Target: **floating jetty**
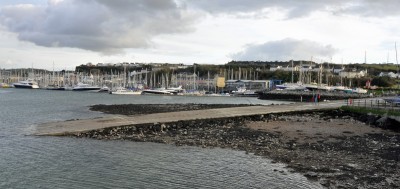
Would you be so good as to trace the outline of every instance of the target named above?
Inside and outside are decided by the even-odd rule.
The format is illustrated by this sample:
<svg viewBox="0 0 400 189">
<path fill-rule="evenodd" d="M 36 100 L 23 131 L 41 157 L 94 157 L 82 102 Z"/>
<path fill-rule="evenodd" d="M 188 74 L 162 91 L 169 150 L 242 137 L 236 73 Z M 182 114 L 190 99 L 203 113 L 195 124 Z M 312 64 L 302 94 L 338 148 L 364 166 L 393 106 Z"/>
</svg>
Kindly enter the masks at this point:
<svg viewBox="0 0 400 189">
<path fill-rule="evenodd" d="M 284 100 L 302 102 L 309 102 L 313 101 L 314 97 L 319 95 L 319 101 L 331 100 L 335 100 L 352 99 L 367 98 L 371 97 L 370 94 L 362 94 L 350 93 L 338 92 L 318 91 L 320 92 L 314 91 L 301 91 L 279 90 L 274 90 L 272 91 L 271 91 L 260 93 L 259 97 L 260 99 L 269 100 Z"/>
</svg>

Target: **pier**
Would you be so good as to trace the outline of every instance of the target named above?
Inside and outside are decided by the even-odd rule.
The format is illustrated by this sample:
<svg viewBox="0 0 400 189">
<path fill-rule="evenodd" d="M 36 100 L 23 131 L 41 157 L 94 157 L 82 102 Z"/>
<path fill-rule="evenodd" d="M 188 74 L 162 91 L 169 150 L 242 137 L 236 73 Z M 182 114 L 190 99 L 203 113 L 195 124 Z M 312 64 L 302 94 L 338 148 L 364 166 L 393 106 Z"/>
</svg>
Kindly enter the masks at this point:
<svg viewBox="0 0 400 189">
<path fill-rule="evenodd" d="M 346 102 L 342 100 L 336 101 L 314 103 L 298 103 L 278 105 L 256 106 L 225 108 L 201 110 L 186 111 L 162 113 L 158 113 L 134 116 L 110 115 L 105 117 L 89 119 L 73 120 L 58 122 L 51 122 L 38 125 L 34 134 L 40 136 L 59 136 L 84 132 L 108 128 L 118 127 L 132 125 L 130 126 L 158 123 L 171 123 L 181 121 L 201 120 L 210 119 L 229 118 L 247 116 L 263 115 L 275 113 L 280 113 L 302 111 L 308 111 L 330 109 L 338 108 L 345 104 Z"/>
</svg>

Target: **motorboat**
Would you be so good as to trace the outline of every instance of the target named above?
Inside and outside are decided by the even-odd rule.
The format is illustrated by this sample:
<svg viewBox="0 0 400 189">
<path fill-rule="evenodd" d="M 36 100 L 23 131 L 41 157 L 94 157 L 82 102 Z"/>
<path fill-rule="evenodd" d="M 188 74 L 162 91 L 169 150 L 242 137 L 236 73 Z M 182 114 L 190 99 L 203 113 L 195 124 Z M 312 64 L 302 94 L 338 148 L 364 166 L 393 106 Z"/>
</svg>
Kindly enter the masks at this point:
<svg viewBox="0 0 400 189">
<path fill-rule="evenodd" d="M 61 87 L 61 86 L 56 85 L 54 86 L 48 86 L 47 85 L 46 90 L 65 90 L 65 87 Z"/>
<path fill-rule="evenodd" d="M 347 88 L 343 86 L 334 86 L 333 85 L 332 90 L 341 91 L 345 90 Z"/>
<path fill-rule="evenodd" d="M 232 95 L 228 93 L 211 93 L 209 94 L 205 94 L 205 96 L 214 97 L 229 97 Z"/>
<path fill-rule="evenodd" d="M 181 85 L 177 87 L 173 87 L 167 88 L 164 90 L 162 91 L 166 91 L 169 92 L 173 94 L 179 94 L 184 93 L 185 90 L 181 88 L 183 87 Z"/>
<path fill-rule="evenodd" d="M 164 89 L 146 89 L 142 91 L 142 94 L 150 94 L 165 95 L 170 95 L 174 94 L 170 91 L 168 91 Z"/>
<path fill-rule="evenodd" d="M 366 89 L 358 88 L 354 88 L 356 89 L 352 89 L 352 93 L 362 94 L 366 94 L 368 91 Z"/>
<path fill-rule="evenodd" d="M 353 90 L 347 87 L 343 86 L 336 86 L 332 87 L 333 92 L 334 91 L 337 91 L 347 93 L 353 93 Z"/>
<path fill-rule="evenodd" d="M 96 90 L 100 90 L 100 87 L 96 86 L 92 86 L 88 84 L 80 83 L 79 83 L 74 87 L 71 89 L 74 91 L 89 91 Z"/>
<path fill-rule="evenodd" d="M 237 90 L 236 91 L 232 91 L 232 95 L 235 96 L 239 96 L 254 97 L 258 96 L 258 94 L 253 90 L 247 90 L 246 87 L 237 87 Z"/>
<path fill-rule="evenodd" d="M 111 91 L 109 87 L 105 86 L 104 86 L 101 88 L 100 89 L 98 92 L 105 93 L 110 93 Z"/>
<path fill-rule="evenodd" d="M 142 91 L 142 94 L 150 94 L 167 95 L 178 95 L 182 93 L 183 93 L 184 89 L 182 89 L 182 86 L 177 86 L 179 87 L 164 88 L 148 89 L 146 89 Z"/>
<path fill-rule="evenodd" d="M 383 100 L 388 103 L 396 105 L 400 105 L 400 95 L 395 97 L 389 98 L 384 98 Z"/>
<path fill-rule="evenodd" d="M 17 88 L 35 89 L 39 89 L 40 88 L 37 82 L 31 79 L 29 79 L 24 81 L 20 81 L 18 82 L 13 84 L 14 87 Z"/>
<path fill-rule="evenodd" d="M 202 90 L 187 90 L 189 91 L 184 91 L 182 94 L 185 96 L 206 96 L 206 91 Z M 178 94 L 179 96 L 179 93 Z"/>
<path fill-rule="evenodd" d="M 6 83 L 0 83 L 0 88 L 8 88 L 13 87 L 11 86 Z"/>
<path fill-rule="evenodd" d="M 318 86 L 318 90 L 325 91 L 333 91 L 334 90 L 332 86 L 329 86 L 325 84 L 321 84 L 319 85 Z"/>
<path fill-rule="evenodd" d="M 318 85 L 315 83 L 310 83 L 312 84 L 307 84 L 306 83 L 305 88 L 310 91 L 314 91 L 318 90 Z"/>
<path fill-rule="evenodd" d="M 110 91 L 110 94 L 123 95 L 141 95 L 142 91 L 135 91 L 127 89 L 123 87 L 119 87 L 114 91 Z"/>
<path fill-rule="evenodd" d="M 296 83 L 285 83 L 280 85 L 276 85 L 276 88 L 279 90 L 304 90 L 307 88 L 300 82 Z"/>
</svg>

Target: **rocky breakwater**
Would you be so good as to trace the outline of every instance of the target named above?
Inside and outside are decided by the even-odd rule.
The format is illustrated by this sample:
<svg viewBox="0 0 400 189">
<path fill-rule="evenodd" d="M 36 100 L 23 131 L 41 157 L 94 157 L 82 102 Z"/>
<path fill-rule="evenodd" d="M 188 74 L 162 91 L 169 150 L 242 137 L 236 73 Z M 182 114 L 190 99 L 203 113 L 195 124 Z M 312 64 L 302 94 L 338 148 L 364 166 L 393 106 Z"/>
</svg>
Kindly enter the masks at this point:
<svg viewBox="0 0 400 189">
<path fill-rule="evenodd" d="M 241 150 L 258 155 L 270 158 L 276 162 L 286 163 L 289 171 L 300 172 L 311 180 L 320 182 L 322 186 L 329 188 L 400 188 L 400 134 L 391 130 L 386 130 L 376 127 L 375 124 L 382 125 L 378 117 L 371 116 L 367 117 L 368 122 L 362 122 L 356 119 L 352 114 L 339 110 L 330 110 L 318 112 L 296 112 L 288 114 L 274 114 L 238 117 L 227 119 L 195 120 L 170 123 L 159 123 L 111 128 L 75 134 L 72 136 L 98 139 L 119 140 L 127 140 L 145 142 L 154 142 L 181 145 L 189 145 L 205 147 L 217 147 Z"/>
</svg>

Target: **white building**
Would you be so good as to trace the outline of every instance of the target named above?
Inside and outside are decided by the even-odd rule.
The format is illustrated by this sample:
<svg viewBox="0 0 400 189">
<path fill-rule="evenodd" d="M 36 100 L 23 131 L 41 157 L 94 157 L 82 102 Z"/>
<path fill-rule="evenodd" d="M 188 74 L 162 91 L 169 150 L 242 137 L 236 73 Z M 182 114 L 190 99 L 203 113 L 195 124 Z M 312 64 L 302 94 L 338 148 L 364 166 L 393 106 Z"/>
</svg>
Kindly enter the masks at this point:
<svg viewBox="0 0 400 189">
<path fill-rule="evenodd" d="M 359 78 L 363 77 L 367 75 L 367 70 L 357 71 L 354 70 L 350 71 L 343 71 L 339 72 L 339 76 L 346 78 Z"/>
<path fill-rule="evenodd" d="M 397 74 L 393 72 L 381 72 L 379 75 L 379 77 L 387 76 L 391 78 L 400 78 L 400 74 Z"/>
</svg>

